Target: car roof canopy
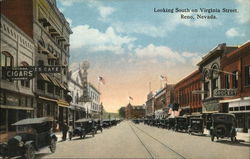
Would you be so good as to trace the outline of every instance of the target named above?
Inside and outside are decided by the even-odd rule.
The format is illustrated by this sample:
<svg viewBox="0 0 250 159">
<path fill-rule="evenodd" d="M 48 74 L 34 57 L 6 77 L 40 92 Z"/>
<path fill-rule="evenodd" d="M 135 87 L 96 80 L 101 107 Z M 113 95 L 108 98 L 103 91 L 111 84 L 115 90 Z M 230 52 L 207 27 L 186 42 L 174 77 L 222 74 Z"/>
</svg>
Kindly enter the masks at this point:
<svg viewBox="0 0 250 159">
<path fill-rule="evenodd" d="M 15 126 L 28 125 L 38 124 L 50 121 L 54 121 L 53 118 L 49 117 L 43 117 L 39 118 L 30 118 L 21 120 L 11 125 Z"/>
</svg>

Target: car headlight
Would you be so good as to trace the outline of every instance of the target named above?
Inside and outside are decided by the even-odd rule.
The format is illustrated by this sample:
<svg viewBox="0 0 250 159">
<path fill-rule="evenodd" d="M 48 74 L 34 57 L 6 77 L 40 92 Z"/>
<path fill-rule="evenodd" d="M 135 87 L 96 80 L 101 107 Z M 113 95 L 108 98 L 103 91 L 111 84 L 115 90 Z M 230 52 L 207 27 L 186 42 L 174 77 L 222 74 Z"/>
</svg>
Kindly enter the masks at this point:
<svg viewBox="0 0 250 159">
<path fill-rule="evenodd" d="M 24 142 L 22 141 L 19 142 L 19 147 L 23 147 L 24 146 Z"/>
</svg>

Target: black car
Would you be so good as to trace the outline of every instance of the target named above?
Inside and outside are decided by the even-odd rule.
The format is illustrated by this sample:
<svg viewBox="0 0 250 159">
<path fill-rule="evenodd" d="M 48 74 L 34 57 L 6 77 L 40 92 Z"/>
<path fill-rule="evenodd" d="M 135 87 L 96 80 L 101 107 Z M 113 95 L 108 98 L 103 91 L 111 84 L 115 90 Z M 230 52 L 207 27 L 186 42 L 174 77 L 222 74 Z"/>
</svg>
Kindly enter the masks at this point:
<svg viewBox="0 0 250 159">
<path fill-rule="evenodd" d="M 91 119 L 87 119 L 83 118 L 85 119 L 80 119 L 76 121 L 75 122 L 76 127 L 73 131 L 73 137 L 76 136 L 80 136 L 80 138 L 85 138 L 86 135 L 92 135 L 94 137 L 96 131 L 94 121 Z"/>
<path fill-rule="evenodd" d="M 200 133 L 203 134 L 204 132 L 204 123 L 203 125 L 204 121 L 203 118 L 199 117 L 190 117 L 189 121 L 188 132 L 190 134 L 194 133 L 192 132 L 196 133 Z"/>
<path fill-rule="evenodd" d="M 99 119 L 95 119 L 94 121 L 95 131 L 97 134 L 97 131 L 101 131 L 102 133 L 103 130 L 102 125 L 102 121 Z"/>
<path fill-rule="evenodd" d="M 237 136 L 236 127 L 236 120 L 234 115 L 233 114 L 223 113 L 214 113 L 216 114 L 212 114 L 211 118 L 212 120 L 212 125 L 210 129 L 211 140 L 214 141 L 215 136 L 217 139 L 222 138 L 230 138 L 232 142 L 235 142 L 236 140 L 236 134 Z"/>
<path fill-rule="evenodd" d="M 102 122 L 102 124 L 103 128 L 107 128 L 111 127 L 111 121 L 108 119 L 104 119 Z"/>
<path fill-rule="evenodd" d="M 40 149 L 48 147 L 52 153 L 54 153 L 56 149 L 56 143 L 57 139 L 56 135 L 52 132 L 52 126 L 53 118 L 43 117 L 41 118 L 35 118 L 23 119 L 11 125 L 16 126 L 17 126 L 17 133 L 13 138 L 9 139 L 7 143 L 4 143 L 0 145 L 0 156 L 2 156 L 2 158 L 9 157 L 23 156 L 28 159 L 34 159 L 35 157 L 35 152 L 40 150 Z"/>
<path fill-rule="evenodd" d="M 174 127 L 175 131 L 183 131 L 187 132 L 188 128 L 188 122 L 187 117 L 179 116 L 177 117 L 175 117 L 175 129 Z"/>
</svg>

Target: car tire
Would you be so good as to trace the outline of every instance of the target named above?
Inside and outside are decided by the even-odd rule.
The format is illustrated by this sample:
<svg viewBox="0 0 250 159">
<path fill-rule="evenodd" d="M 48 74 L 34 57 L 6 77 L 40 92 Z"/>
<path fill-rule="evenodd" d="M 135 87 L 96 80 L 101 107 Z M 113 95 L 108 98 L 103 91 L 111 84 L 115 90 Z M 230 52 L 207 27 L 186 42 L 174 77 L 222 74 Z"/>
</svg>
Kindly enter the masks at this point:
<svg viewBox="0 0 250 159">
<path fill-rule="evenodd" d="M 51 142 L 49 147 L 52 154 L 53 153 L 54 153 L 56 149 L 56 141 L 53 137 L 51 140 Z"/>
<path fill-rule="evenodd" d="M 35 149 L 33 145 L 29 145 L 28 147 L 27 145 L 27 148 L 25 152 L 24 157 L 27 159 L 35 159 Z"/>
<path fill-rule="evenodd" d="M 211 141 L 214 141 L 214 135 L 211 135 Z"/>
</svg>

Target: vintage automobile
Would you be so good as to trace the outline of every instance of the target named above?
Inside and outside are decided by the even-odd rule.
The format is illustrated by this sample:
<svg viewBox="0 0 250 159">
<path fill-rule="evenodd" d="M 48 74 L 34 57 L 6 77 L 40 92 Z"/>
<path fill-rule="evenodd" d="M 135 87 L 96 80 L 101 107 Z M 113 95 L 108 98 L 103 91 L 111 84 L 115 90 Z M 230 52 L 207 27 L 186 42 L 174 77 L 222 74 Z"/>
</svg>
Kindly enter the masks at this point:
<svg viewBox="0 0 250 159">
<path fill-rule="evenodd" d="M 35 152 L 40 150 L 40 149 L 48 147 L 52 153 L 54 153 L 56 149 L 56 145 L 57 139 L 56 135 L 52 132 L 52 126 L 53 118 L 43 117 L 41 118 L 34 118 L 24 119 L 17 122 L 11 125 L 18 127 L 17 128 L 17 133 L 13 138 L 9 139 L 7 143 L 4 143 L 0 145 L 0 156 L 2 156 L 2 158 L 11 157 L 22 156 L 26 158 L 27 159 L 34 159 L 35 157 Z"/>
<path fill-rule="evenodd" d="M 179 116 L 177 117 L 175 117 L 175 126 L 174 130 L 177 131 L 183 131 L 187 132 L 188 128 L 188 122 L 187 117 Z"/>
<path fill-rule="evenodd" d="M 99 119 L 95 119 L 94 122 L 95 129 L 95 133 L 97 133 L 98 130 L 102 132 L 103 130 L 102 125 L 102 121 Z"/>
<path fill-rule="evenodd" d="M 109 119 L 105 119 L 101 122 L 103 123 L 103 128 L 107 128 L 111 127 L 111 121 Z"/>
<path fill-rule="evenodd" d="M 236 127 L 236 120 L 234 115 L 233 114 L 223 113 L 213 113 L 211 117 L 212 121 L 212 125 L 210 129 L 210 132 L 211 140 L 214 141 L 215 136 L 217 139 L 222 138 L 230 138 L 232 142 L 235 142 L 236 140 L 236 134 L 237 136 Z"/>
<path fill-rule="evenodd" d="M 76 127 L 75 128 L 73 131 L 73 135 L 72 135 L 73 137 L 77 136 L 81 136 L 79 137 L 84 139 L 86 135 L 92 135 L 93 138 L 94 136 L 96 131 L 94 123 L 95 122 L 91 119 L 90 119 L 82 118 L 84 119 L 80 119 L 76 121 L 75 122 Z"/>
<path fill-rule="evenodd" d="M 190 118 L 189 116 L 189 120 L 188 133 L 191 134 L 194 132 L 195 133 L 199 133 L 203 134 L 204 132 L 204 121 L 202 117 L 195 116 L 191 116 Z"/>
</svg>

